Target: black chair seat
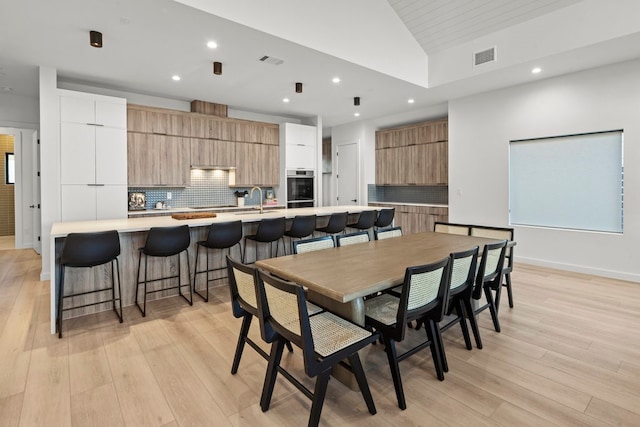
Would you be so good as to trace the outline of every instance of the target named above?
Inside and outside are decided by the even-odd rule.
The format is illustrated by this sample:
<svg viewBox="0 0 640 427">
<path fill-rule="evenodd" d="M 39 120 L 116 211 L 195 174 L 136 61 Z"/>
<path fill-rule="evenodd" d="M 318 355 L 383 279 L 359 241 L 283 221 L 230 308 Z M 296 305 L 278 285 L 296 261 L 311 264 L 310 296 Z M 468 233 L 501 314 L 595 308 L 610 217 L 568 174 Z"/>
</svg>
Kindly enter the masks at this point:
<svg viewBox="0 0 640 427">
<path fill-rule="evenodd" d="M 294 217 L 290 229 L 285 232 L 284 235 L 291 238 L 291 252 L 293 252 L 293 238 L 301 239 L 312 235 L 315 230 L 316 226 L 317 219 L 316 215 L 299 215 Z"/>
<path fill-rule="evenodd" d="M 272 243 L 277 241 L 276 248 L 276 257 L 279 249 L 279 242 L 285 233 L 286 221 L 285 217 L 279 217 L 275 218 L 271 218 L 260 220 L 256 233 L 251 235 L 245 235 L 245 240 L 244 251 L 242 259 L 243 263 L 246 263 L 246 258 L 247 240 L 251 240 L 255 242 L 269 243 L 270 252 L 269 256 L 272 256 Z M 258 259 L 257 244 L 256 245 L 256 260 Z"/>
<path fill-rule="evenodd" d="M 325 227 L 316 228 L 316 230 L 329 234 L 334 234 L 343 232 L 346 227 L 348 218 L 347 212 L 338 212 L 331 215 L 327 224 Z"/>
</svg>

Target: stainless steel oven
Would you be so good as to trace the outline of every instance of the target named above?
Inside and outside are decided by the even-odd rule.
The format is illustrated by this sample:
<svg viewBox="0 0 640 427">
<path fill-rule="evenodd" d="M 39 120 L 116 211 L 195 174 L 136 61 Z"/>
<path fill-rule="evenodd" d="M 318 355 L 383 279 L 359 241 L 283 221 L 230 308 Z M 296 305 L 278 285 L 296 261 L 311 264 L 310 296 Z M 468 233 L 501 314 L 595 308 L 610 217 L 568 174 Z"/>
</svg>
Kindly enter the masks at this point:
<svg viewBox="0 0 640 427">
<path fill-rule="evenodd" d="M 314 187 L 314 170 L 287 170 L 287 207 L 290 208 L 311 207 L 315 206 Z"/>
</svg>

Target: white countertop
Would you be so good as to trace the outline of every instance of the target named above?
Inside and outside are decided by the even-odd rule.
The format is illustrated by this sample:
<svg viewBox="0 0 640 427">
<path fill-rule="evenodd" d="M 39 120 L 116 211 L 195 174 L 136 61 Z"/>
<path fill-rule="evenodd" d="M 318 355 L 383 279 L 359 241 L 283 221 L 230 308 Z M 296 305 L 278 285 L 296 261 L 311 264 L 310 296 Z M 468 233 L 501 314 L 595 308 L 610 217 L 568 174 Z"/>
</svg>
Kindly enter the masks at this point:
<svg viewBox="0 0 640 427">
<path fill-rule="evenodd" d="M 350 206 L 340 206 L 318 207 L 287 209 L 265 209 L 263 214 L 251 211 L 235 212 L 226 212 L 216 213 L 216 218 L 207 218 L 184 220 L 173 219 L 170 215 L 106 220 L 67 222 L 54 223 L 51 230 L 52 239 L 64 237 L 70 233 L 93 232 L 116 230 L 121 233 L 146 231 L 153 227 L 168 227 L 180 225 L 187 225 L 191 227 L 205 226 L 217 222 L 226 222 L 240 220 L 244 222 L 256 222 L 266 218 L 274 218 L 282 216 L 286 218 L 292 218 L 297 215 L 308 215 L 315 214 L 319 216 L 326 216 L 338 212 L 358 213 L 364 210 L 375 208 L 371 206 Z M 189 212 L 206 211 L 198 209 L 190 209 Z"/>
<path fill-rule="evenodd" d="M 174 213 L 197 212 L 211 212 L 224 211 L 245 210 L 259 207 L 250 205 L 248 206 L 226 206 L 206 208 L 199 208 L 181 207 L 157 209 L 156 208 L 150 209 L 128 211 L 128 216 L 133 217 L 133 216 L 154 215 L 169 215 Z M 285 205 L 264 205 L 264 209 L 272 209 L 285 208 Z"/>
</svg>

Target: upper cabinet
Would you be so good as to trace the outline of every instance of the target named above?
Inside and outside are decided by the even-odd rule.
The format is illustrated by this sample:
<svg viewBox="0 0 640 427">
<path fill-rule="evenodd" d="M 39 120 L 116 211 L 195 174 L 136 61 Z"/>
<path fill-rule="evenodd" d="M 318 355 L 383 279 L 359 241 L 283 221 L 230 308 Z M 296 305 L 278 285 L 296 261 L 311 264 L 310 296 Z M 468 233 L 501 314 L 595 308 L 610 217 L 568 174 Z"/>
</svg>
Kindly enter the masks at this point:
<svg viewBox="0 0 640 427">
<path fill-rule="evenodd" d="M 285 153 L 285 169 L 296 169 L 317 170 L 317 131 L 316 127 L 289 123 L 280 124 L 280 134 L 284 141 Z"/>
<path fill-rule="evenodd" d="M 128 108 L 129 170 L 128 168 L 129 186 L 171 186 L 182 187 L 190 185 L 190 167 L 236 167 L 236 185 L 278 185 L 279 143 L 279 125 L 273 124 L 221 117 L 206 114 L 185 112 L 129 104 Z M 275 165 L 275 171 L 271 169 Z"/>
<path fill-rule="evenodd" d="M 375 176 L 377 185 L 446 185 L 448 181 L 448 133 L 447 120 L 439 120 L 404 127 L 384 130 L 376 132 L 376 171 Z"/>
</svg>

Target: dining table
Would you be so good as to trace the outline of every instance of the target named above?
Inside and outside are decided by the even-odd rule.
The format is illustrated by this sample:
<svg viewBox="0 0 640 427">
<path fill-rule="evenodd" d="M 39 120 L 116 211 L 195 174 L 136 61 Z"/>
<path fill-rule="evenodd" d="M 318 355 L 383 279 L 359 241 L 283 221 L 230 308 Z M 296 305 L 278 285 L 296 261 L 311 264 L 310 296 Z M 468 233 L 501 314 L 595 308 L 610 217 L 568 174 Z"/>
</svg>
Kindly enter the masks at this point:
<svg viewBox="0 0 640 427">
<path fill-rule="evenodd" d="M 471 236 L 432 232 L 424 232 L 408 235 L 333 248 L 256 261 L 256 266 L 284 279 L 297 283 L 307 289 L 310 300 L 362 326 L 365 320 L 364 297 L 402 284 L 407 267 L 433 263 L 449 256 L 450 253 L 468 250 L 478 245 L 481 254 L 485 244 L 495 243 L 500 240 Z"/>
</svg>

